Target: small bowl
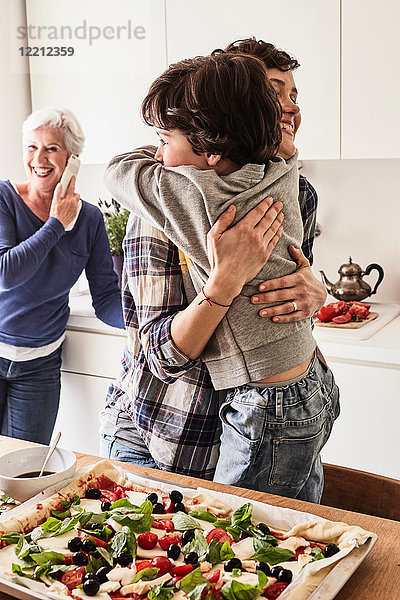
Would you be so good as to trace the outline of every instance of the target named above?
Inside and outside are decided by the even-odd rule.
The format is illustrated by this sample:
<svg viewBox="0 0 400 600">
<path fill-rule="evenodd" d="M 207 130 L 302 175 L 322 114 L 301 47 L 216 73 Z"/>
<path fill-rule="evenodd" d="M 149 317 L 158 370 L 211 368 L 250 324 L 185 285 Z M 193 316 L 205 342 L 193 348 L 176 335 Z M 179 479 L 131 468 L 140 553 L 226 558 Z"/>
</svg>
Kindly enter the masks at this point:
<svg viewBox="0 0 400 600">
<path fill-rule="evenodd" d="M 76 469 L 76 457 L 74 453 L 66 449 L 56 448 L 47 465 L 45 471 L 49 471 L 53 473 L 40 477 L 17 477 L 22 475 L 34 472 L 40 472 L 42 466 L 48 450 L 48 446 L 32 446 L 19 449 L 0 456 L 0 489 L 12 498 L 22 502 L 34 496 L 41 491 L 62 481 L 71 477 L 74 473 Z"/>
</svg>

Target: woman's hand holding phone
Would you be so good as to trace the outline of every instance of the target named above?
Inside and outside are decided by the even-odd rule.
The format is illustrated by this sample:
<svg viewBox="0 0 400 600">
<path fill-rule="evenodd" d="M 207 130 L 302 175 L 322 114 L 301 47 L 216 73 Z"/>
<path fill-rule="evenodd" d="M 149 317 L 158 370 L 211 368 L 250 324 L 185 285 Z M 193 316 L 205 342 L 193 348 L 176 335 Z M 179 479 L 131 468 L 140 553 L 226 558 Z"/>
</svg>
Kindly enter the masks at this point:
<svg viewBox="0 0 400 600">
<path fill-rule="evenodd" d="M 62 199 L 62 188 L 61 183 L 58 183 L 55 189 L 50 210 L 50 217 L 53 217 L 59 220 L 65 228 L 73 221 L 77 214 L 78 204 L 80 198 L 79 194 L 75 193 L 75 187 L 76 177 L 72 176 L 68 186 L 66 196 Z"/>
</svg>

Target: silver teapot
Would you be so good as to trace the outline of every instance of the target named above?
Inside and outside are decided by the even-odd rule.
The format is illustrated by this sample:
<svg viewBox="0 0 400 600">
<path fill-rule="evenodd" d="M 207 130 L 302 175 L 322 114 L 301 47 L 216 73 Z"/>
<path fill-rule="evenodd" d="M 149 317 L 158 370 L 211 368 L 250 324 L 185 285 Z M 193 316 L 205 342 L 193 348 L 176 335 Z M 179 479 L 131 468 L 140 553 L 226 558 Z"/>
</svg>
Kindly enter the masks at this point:
<svg viewBox="0 0 400 600">
<path fill-rule="evenodd" d="M 376 293 L 378 287 L 382 281 L 384 276 L 384 271 L 380 265 L 373 263 L 367 266 L 367 268 L 363 271 L 360 265 L 352 262 L 351 256 L 348 263 L 341 265 L 338 271 L 340 278 L 337 282 L 333 284 L 328 280 L 323 271 L 320 271 L 323 283 L 330 294 L 339 300 L 350 301 L 361 301 L 370 296 Z M 369 275 L 373 269 L 378 270 L 378 278 L 373 291 L 369 284 L 363 280 L 363 277 Z"/>
</svg>

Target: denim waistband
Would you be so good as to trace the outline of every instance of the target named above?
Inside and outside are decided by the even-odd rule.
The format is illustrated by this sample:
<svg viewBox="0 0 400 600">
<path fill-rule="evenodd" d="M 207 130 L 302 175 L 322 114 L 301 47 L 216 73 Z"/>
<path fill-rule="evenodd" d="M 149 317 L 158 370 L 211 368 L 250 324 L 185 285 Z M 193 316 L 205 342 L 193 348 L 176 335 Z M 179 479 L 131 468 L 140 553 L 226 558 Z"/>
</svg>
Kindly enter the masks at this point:
<svg viewBox="0 0 400 600">
<path fill-rule="evenodd" d="M 252 388 L 264 389 L 269 388 L 279 388 L 289 386 L 294 384 L 308 376 L 311 370 L 314 365 L 316 357 L 316 354 L 314 353 L 313 357 L 308 367 L 305 372 L 294 378 L 288 380 L 276 382 L 254 383 L 250 382 L 245 385 Z"/>
</svg>

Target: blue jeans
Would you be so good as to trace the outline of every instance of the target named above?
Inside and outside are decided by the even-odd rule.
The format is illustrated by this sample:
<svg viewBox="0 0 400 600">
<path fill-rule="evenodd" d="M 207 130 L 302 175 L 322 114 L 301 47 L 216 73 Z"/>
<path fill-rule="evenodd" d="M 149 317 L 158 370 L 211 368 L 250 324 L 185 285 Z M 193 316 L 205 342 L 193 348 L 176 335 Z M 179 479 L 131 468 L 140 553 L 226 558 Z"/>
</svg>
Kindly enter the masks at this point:
<svg viewBox="0 0 400 600">
<path fill-rule="evenodd" d="M 158 468 L 150 453 L 145 448 L 143 441 L 140 440 L 137 450 L 124 445 L 115 438 L 109 435 L 101 435 L 100 448 L 100 452 L 102 457 L 123 462 L 127 462 L 138 465 L 156 469 Z"/>
<path fill-rule="evenodd" d="M 219 482 L 312 502 L 320 502 L 323 488 L 323 473 L 320 452 L 330 435 L 334 421 L 339 415 L 339 392 L 330 369 L 314 355 L 309 368 L 302 378 L 291 385 L 262 388 L 243 386 L 230 391 L 220 409 L 223 428 L 219 458 L 214 480 Z"/>
<path fill-rule="evenodd" d="M 60 394 L 61 347 L 48 356 L 26 361 L 11 361 L 0 357 L 0 421 L 2 425 L 1 434 L 16 438 L 44 444 L 49 444 L 57 416 Z"/>
</svg>

